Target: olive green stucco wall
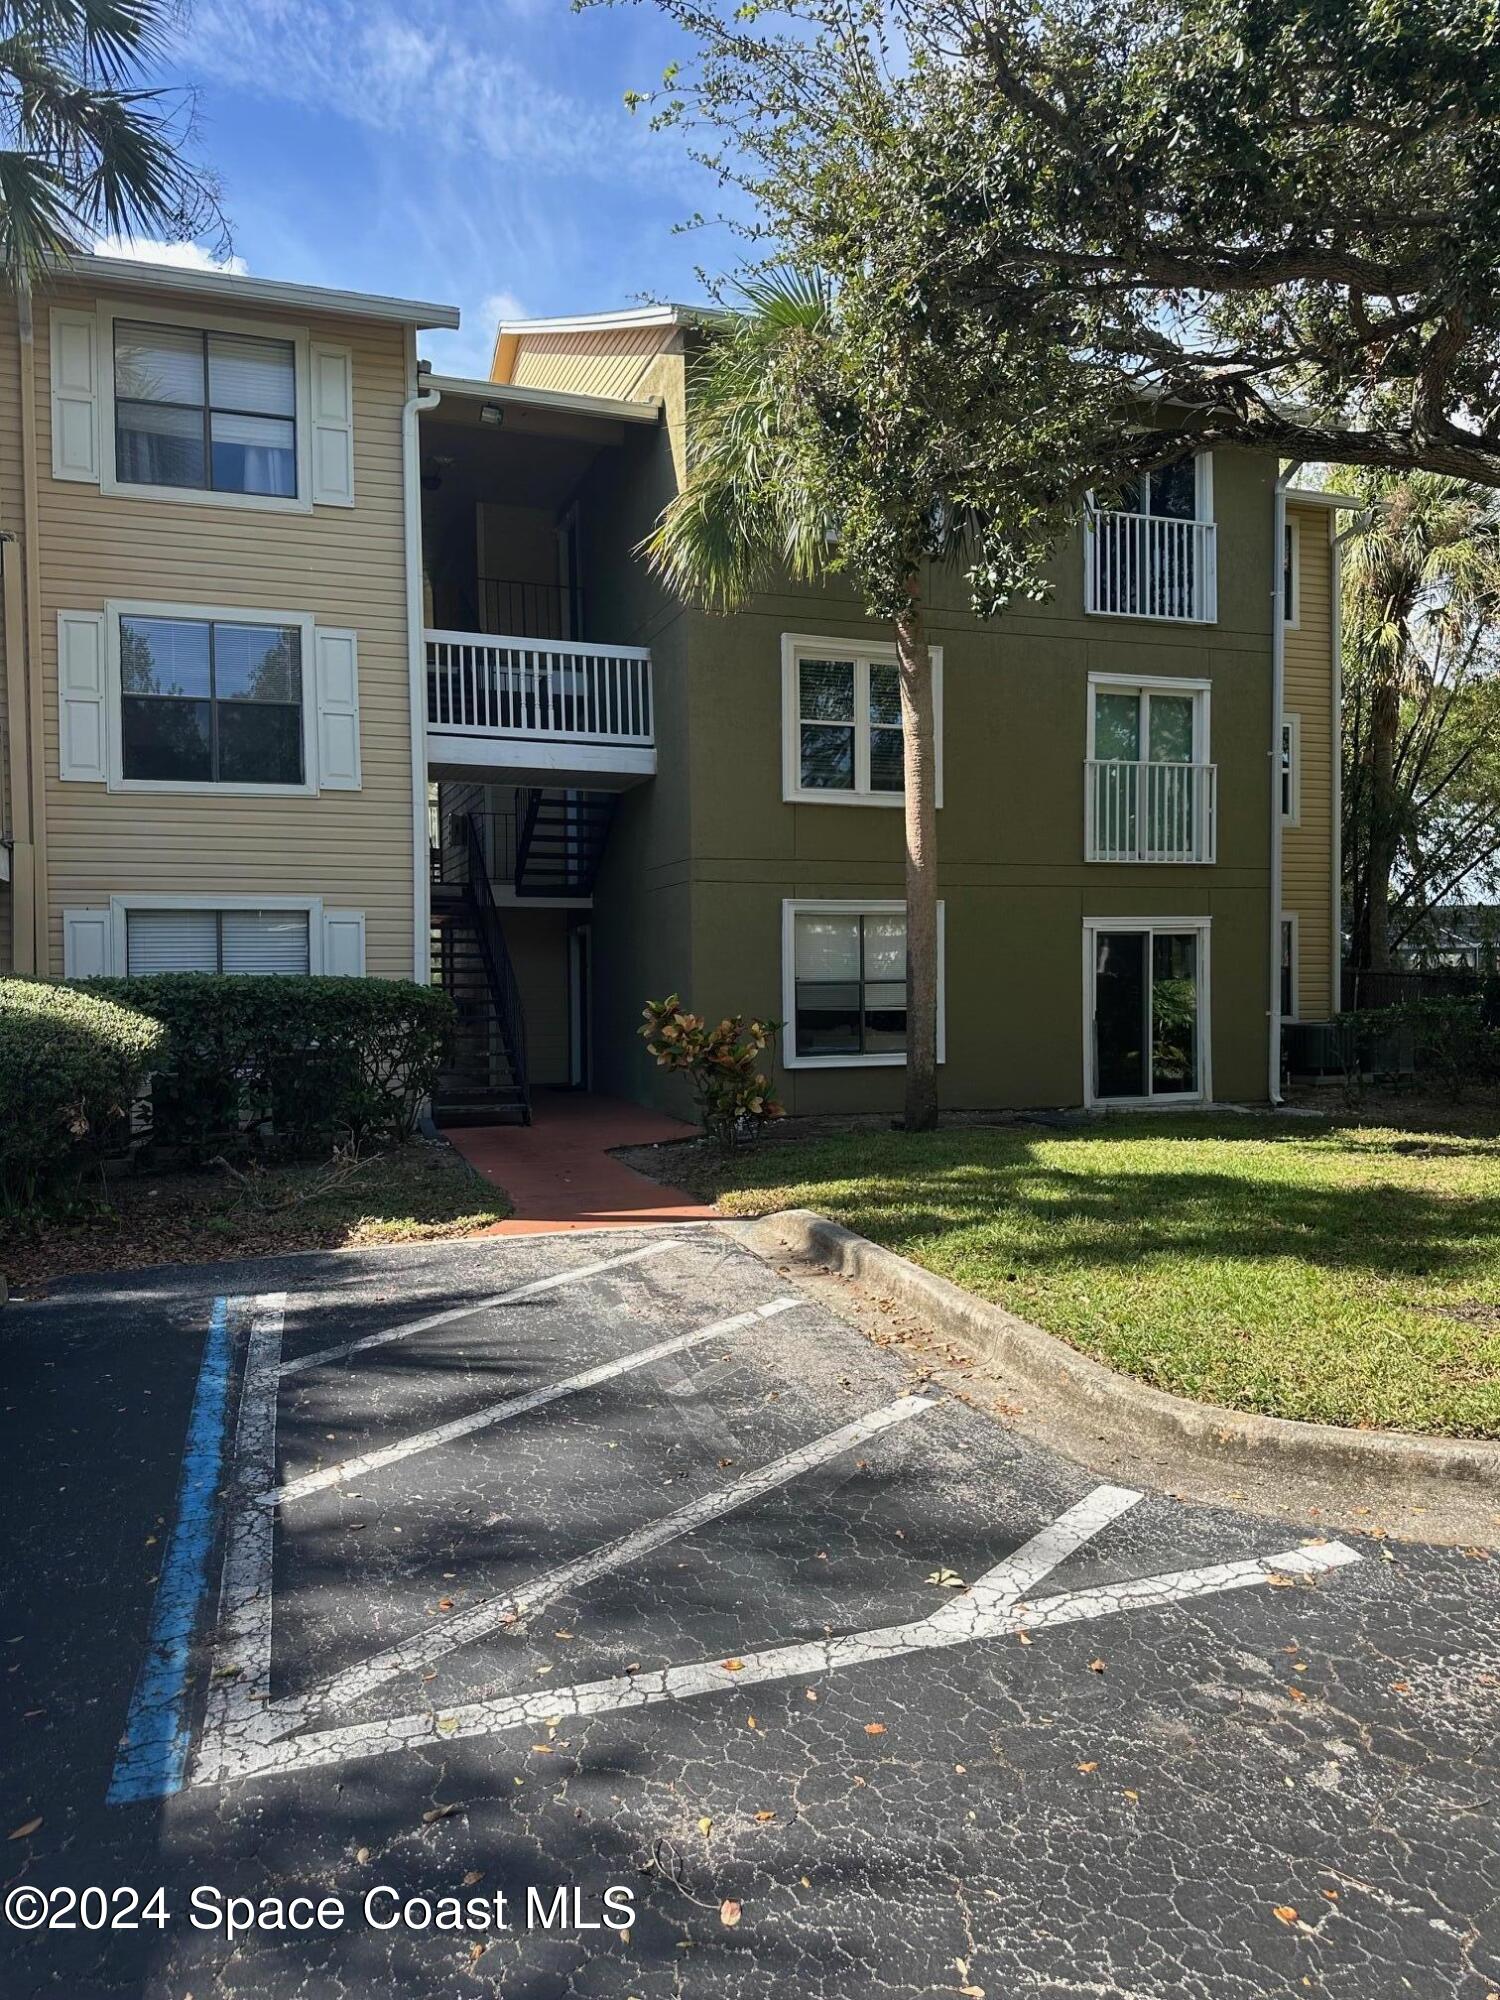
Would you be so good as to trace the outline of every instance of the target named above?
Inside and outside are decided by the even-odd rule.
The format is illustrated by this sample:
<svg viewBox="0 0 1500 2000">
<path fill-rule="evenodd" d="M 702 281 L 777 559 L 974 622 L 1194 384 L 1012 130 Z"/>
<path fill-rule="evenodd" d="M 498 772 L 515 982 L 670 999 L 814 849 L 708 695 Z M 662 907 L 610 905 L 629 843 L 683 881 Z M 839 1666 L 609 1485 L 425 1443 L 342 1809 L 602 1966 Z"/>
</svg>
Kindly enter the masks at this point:
<svg viewBox="0 0 1500 2000">
<path fill-rule="evenodd" d="M 1085 617 L 1080 545 L 1061 553 L 1052 600 L 980 625 L 962 607 L 962 581 L 940 577 L 930 626 L 944 664 L 944 802 L 938 816 L 939 881 L 946 908 L 946 1058 L 939 1087 L 948 1107 L 1067 1105 L 1083 1097 L 1083 919 L 1113 914 L 1210 917 L 1214 1096 L 1257 1100 L 1266 1097 L 1273 461 L 1222 451 L 1214 460 L 1220 617 L 1213 628 Z M 787 631 L 849 639 L 887 638 L 843 591 L 794 589 L 763 596 L 730 619 L 672 605 L 629 553 L 671 489 L 679 439 L 666 431 L 631 440 L 596 486 L 587 525 L 592 624 L 599 633 L 653 648 L 659 774 L 624 798 L 594 900 L 596 1085 L 680 1109 L 683 1101 L 645 1060 L 635 1034 L 642 999 L 676 988 L 698 1012 L 782 1013 L 781 928 L 783 898 L 902 895 L 901 813 L 873 806 L 782 802 L 781 638 Z M 1212 683 L 1210 756 L 1219 766 L 1218 862 L 1212 867 L 1086 865 L 1082 859 L 1088 674 L 1203 677 Z M 784 1071 L 780 1087 L 791 1111 L 896 1109 L 903 1088 L 899 1069 Z"/>
</svg>

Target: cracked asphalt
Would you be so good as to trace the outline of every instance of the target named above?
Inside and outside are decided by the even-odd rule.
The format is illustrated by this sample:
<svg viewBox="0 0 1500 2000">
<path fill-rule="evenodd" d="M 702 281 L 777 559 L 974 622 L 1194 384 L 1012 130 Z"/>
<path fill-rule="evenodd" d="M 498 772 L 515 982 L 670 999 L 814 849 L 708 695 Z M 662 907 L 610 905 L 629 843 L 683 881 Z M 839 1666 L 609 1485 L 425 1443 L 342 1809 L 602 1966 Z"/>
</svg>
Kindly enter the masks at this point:
<svg viewBox="0 0 1500 2000">
<path fill-rule="evenodd" d="M 1482 2000 L 1499 1992 L 1500 1568 L 1488 1550 L 1400 1544 L 1119 1488 L 954 1397 L 900 1349 L 879 1347 L 725 1233 L 706 1228 L 343 1252 L 79 1282 L 0 1316 L 6 1517 L 1 1655 L 4 1815 L 4 1888 L 164 1887 L 165 1927 L 0 1932 L 0 1993 L 189 2000 L 436 1996 L 798 1996 L 1100 1996 L 1100 2000 L 1262 2000 L 1262 1995 Z M 189 1755 L 179 1790 L 105 1804 L 164 1589 L 189 1422 L 216 1299 L 229 1299 L 230 1418 L 180 1709 Z M 255 1898 L 341 1897 L 339 1930 L 193 1928 L 194 1886 Z M 361 1900 L 373 1889 L 380 1924 L 407 1898 L 507 1899 L 512 1929 L 377 1927 Z M 527 1925 L 526 1892 L 564 1886 L 579 1896 L 560 1926 Z"/>
</svg>

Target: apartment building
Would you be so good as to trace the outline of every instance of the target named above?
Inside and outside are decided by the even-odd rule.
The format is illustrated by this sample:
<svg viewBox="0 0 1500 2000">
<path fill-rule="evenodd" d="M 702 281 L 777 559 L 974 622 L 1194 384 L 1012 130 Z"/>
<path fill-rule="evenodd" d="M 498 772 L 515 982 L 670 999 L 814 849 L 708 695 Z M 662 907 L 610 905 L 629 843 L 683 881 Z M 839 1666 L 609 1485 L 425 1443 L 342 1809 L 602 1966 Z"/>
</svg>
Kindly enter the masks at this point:
<svg viewBox="0 0 1500 2000">
<path fill-rule="evenodd" d="M 676 990 L 709 1015 L 742 1010 L 783 1019 L 780 1089 L 793 1112 L 897 1109 L 905 1023 L 900 726 L 890 639 L 843 589 L 781 585 L 726 619 L 675 602 L 635 553 L 683 470 L 690 358 L 708 331 L 676 307 L 501 325 L 486 380 L 419 372 L 420 331 L 456 323 L 451 309 L 90 259 L 39 296 L 29 340 L 10 322 L 0 363 L 0 484 L 7 698 L 4 938 L 17 968 L 53 974 L 188 966 L 433 976 L 456 994 L 462 1031 L 439 1109 L 452 1119 L 520 1116 L 537 1088 L 590 1088 L 675 1105 L 635 1034 L 644 998 Z M 1337 959 L 1337 504 L 1285 481 L 1270 457 L 1223 451 L 1184 458 L 1097 511 L 1058 560 L 1050 601 L 976 622 L 957 578 L 936 579 L 931 622 L 939 686 L 942 1102 L 954 1108 L 1264 1101 L 1279 1079 L 1283 1020 L 1329 1019 Z"/>
</svg>

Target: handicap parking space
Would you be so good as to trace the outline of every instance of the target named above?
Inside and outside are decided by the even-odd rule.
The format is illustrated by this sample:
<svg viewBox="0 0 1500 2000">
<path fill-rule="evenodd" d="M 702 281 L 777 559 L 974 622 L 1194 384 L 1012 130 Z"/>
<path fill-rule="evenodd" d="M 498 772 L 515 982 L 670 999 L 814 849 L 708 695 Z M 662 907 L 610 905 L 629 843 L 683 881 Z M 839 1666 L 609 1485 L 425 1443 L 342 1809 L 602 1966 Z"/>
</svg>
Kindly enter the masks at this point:
<svg viewBox="0 0 1500 2000">
<path fill-rule="evenodd" d="M 208 1883 L 245 1894 L 327 1885 L 353 1912 L 338 1936 L 169 1927 L 110 1940 L 0 1936 L 21 1993 L 208 1993 L 843 1994 L 1424 1995 L 1494 1990 L 1495 1566 L 1455 1551 L 1390 1549 L 1104 1483 L 963 1403 L 714 1227 L 285 1260 L 73 1291 L 19 1315 L 15 1450 L 89 1482 L 108 1564 L 85 1554 L 87 1506 L 27 1481 L 18 1549 L 36 1559 L 51 1513 L 79 1581 L 76 1616 L 26 1611 L 28 1578 L 17 1574 L 15 1820 L 40 1810 L 45 1830 L 17 1855 L 27 1880 Z M 427 1902 L 465 1889 L 576 1890 L 569 1922 L 449 1930 L 367 1922 L 358 1899 L 380 1885 Z M 629 1900 L 628 1926 L 603 1924 L 608 1889 Z"/>
</svg>

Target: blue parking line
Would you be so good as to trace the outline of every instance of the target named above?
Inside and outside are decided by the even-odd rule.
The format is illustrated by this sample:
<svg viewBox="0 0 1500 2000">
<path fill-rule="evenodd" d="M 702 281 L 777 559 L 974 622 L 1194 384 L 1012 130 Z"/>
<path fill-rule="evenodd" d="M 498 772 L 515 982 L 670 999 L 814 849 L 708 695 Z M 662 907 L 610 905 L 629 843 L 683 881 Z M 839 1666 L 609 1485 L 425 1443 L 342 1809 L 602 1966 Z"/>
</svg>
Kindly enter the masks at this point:
<svg viewBox="0 0 1500 2000">
<path fill-rule="evenodd" d="M 221 1296 L 214 1301 L 187 1432 L 174 1521 L 160 1571 L 147 1653 L 136 1682 L 106 1801 L 113 1806 L 168 1795 L 182 1789 L 190 1746 L 188 1662 L 208 1580 L 208 1560 L 214 1537 L 228 1419 L 231 1352 L 231 1307 L 241 1303 Z"/>
</svg>

